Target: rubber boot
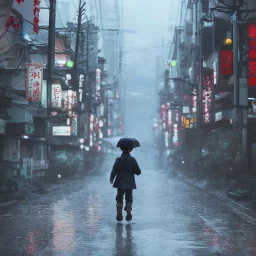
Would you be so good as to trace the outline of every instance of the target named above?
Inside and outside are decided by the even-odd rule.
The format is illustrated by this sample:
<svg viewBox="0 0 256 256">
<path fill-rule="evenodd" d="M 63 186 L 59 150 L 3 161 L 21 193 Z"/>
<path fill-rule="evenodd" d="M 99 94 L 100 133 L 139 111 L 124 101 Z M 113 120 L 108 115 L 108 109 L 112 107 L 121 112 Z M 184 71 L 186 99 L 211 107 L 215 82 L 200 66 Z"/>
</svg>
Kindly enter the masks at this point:
<svg viewBox="0 0 256 256">
<path fill-rule="evenodd" d="M 131 215 L 132 208 L 132 204 L 128 203 L 128 205 L 127 203 L 125 209 L 127 213 L 126 217 L 126 221 L 131 221 L 132 219 L 132 213 Z"/>
<path fill-rule="evenodd" d="M 117 212 L 116 219 L 118 221 L 122 221 L 123 219 L 122 213 L 123 205 L 124 204 L 118 203 L 116 205 Z"/>
</svg>

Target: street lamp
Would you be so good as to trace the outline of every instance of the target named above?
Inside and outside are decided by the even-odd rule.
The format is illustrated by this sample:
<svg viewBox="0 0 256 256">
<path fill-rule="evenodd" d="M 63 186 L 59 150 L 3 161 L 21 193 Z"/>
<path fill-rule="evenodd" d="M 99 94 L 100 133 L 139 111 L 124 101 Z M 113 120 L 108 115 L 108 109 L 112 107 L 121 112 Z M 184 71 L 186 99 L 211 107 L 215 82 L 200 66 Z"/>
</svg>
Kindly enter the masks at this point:
<svg viewBox="0 0 256 256">
<path fill-rule="evenodd" d="M 224 40 L 223 44 L 228 46 L 232 45 L 233 41 L 232 40 L 231 32 L 229 31 L 227 31 L 226 36 Z"/>
</svg>

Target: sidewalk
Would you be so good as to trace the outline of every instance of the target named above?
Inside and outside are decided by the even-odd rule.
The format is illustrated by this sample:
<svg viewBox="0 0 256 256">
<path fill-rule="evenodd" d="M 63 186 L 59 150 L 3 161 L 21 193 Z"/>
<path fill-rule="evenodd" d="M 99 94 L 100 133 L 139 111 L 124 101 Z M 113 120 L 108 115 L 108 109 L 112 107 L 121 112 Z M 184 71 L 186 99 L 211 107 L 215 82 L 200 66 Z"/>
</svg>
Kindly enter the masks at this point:
<svg viewBox="0 0 256 256">
<path fill-rule="evenodd" d="M 28 199 L 34 195 L 37 194 L 41 195 L 40 194 L 44 195 L 49 194 L 55 191 L 60 190 L 65 187 L 70 186 L 77 182 L 77 178 L 74 178 L 70 179 L 63 179 L 58 182 L 60 183 L 46 183 L 41 193 L 36 189 L 26 190 L 20 191 L 16 193 L 0 193 L 0 210 L 3 209 L 16 205 L 22 201 Z"/>
<path fill-rule="evenodd" d="M 207 193 L 213 197 L 225 203 L 226 205 L 245 219 L 255 225 L 256 225 L 256 204 L 251 201 L 247 201 L 237 200 L 230 198 L 225 190 L 220 188 L 209 188 L 208 186 L 208 182 L 204 181 L 199 181 L 194 178 L 188 178 L 185 176 L 176 172 L 177 178 L 181 180 L 187 184 L 203 191 Z"/>
</svg>

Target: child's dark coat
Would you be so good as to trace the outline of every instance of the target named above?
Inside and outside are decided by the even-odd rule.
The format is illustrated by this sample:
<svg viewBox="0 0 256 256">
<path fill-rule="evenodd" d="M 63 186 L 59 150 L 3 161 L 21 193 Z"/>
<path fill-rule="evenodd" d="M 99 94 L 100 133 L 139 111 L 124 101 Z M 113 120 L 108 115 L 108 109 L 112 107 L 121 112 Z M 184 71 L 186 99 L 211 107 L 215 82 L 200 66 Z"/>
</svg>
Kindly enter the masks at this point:
<svg viewBox="0 0 256 256">
<path fill-rule="evenodd" d="M 110 177 L 110 181 L 113 181 L 115 178 L 115 181 L 113 185 L 113 187 L 121 189 L 136 189 L 135 176 L 133 175 L 139 175 L 141 174 L 141 170 L 135 158 L 129 155 L 131 154 L 127 152 L 123 152 L 121 156 L 117 158 L 114 164 Z"/>
</svg>

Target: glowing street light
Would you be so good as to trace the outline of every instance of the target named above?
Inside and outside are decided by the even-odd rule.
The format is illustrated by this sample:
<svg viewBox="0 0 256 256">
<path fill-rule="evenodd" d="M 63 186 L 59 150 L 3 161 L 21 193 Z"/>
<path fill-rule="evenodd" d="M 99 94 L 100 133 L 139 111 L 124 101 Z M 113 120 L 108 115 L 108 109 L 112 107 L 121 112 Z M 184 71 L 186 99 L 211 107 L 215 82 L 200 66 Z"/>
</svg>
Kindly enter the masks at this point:
<svg viewBox="0 0 256 256">
<path fill-rule="evenodd" d="M 226 34 L 226 36 L 223 43 L 225 45 L 232 45 L 233 41 L 232 40 L 231 33 L 229 30 Z"/>
</svg>

